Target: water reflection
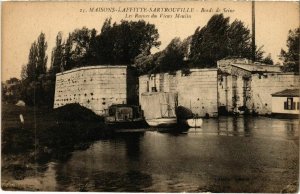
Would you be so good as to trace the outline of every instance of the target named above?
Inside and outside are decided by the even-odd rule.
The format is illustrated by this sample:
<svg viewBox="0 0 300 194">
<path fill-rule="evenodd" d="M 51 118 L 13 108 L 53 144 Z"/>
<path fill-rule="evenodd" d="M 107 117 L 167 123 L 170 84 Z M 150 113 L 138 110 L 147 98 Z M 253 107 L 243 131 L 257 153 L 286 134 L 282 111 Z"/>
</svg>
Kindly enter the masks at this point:
<svg viewBox="0 0 300 194">
<path fill-rule="evenodd" d="M 153 129 L 134 131 L 119 132 L 112 138 L 95 142 L 85 150 L 78 150 L 71 153 L 67 160 L 58 160 L 46 172 L 43 176 L 45 180 L 55 177 L 55 182 L 49 190 L 70 191 L 156 192 L 279 192 L 284 186 L 298 179 L 299 146 L 293 143 L 298 137 L 299 129 L 298 120 L 284 120 L 261 117 L 221 117 L 217 119 L 204 119 L 202 128 L 192 128 L 183 130 L 167 129 Z"/>
<path fill-rule="evenodd" d="M 221 117 L 215 122 L 218 124 L 217 129 L 218 130 L 217 133 L 218 135 L 233 136 L 242 136 L 249 137 L 253 135 L 253 129 L 255 125 L 255 122 L 258 118 L 253 117 L 249 116 L 242 116 L 238 117 Z"/>
<path fill-rule="evenodd" d="M 124 141 L 125 144 L 126 154 L 128 157 L 129 158 L 133 160 L 138 161 L 140 156 L 140 142 L 142 138 L 143 137 L 145 132 L 135 132 L 133 133 L 129 132 L 125 132 L 123 133 L 119 133 L 118 136 L 118 140 L 120 141 Z"/>
<path fill-rule="evenodd" d="M 292 122 L 286 122 L 285 125 L 286 133 L 288 137 L 294 137 L 295 135 L 295 128 L 296 128 L 294 123 Z"/>
</svg>

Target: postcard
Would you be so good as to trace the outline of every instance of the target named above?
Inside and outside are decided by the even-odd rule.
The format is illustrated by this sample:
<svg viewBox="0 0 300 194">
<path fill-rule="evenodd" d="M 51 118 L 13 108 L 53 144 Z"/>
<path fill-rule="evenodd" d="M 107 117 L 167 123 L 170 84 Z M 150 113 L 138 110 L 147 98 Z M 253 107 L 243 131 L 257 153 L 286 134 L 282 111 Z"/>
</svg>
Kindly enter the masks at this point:
<svg viewBox="0 0 300 194">
<path fill-rule="evenodd" d="M 1 92 L 1 187 L 3 191 L 142 192 L 166 192 L 259 193 L 297 193 L 299 187 L 299 2 L 293 2 L 167 1 L 55 2 L 2 2 Z"/>
</svg>

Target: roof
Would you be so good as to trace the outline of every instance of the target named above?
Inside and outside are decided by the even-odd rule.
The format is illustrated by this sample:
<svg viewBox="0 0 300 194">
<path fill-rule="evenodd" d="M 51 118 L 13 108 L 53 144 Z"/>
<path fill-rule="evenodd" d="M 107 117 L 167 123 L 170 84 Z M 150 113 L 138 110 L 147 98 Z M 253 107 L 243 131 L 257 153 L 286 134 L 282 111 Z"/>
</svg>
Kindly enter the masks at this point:
<svg viewBox="0 0 300 194">
<path fill-rule="evenodd" d="M 273 97 L 299 97 L 299 89 L 285 89 L 285 90 L 271 94 Z"/>
<path fill-rule="evenodd" d="M 232 64 L 232 66 L 237 67 L 243 69 L 247 71 L 254 72 L 281 72 L 281 70 L 280 66 L 275 65 L 271 65 L 255 64 Z"/>
</svg>

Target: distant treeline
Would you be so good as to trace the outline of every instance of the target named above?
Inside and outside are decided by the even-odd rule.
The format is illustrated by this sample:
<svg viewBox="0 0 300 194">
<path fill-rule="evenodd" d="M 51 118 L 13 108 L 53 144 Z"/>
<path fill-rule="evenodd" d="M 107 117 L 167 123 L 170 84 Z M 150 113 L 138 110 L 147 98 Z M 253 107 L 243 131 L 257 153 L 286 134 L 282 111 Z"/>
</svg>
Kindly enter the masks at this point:
<svg viewBox="0 0 300 194">
<path fill-rule="evenodd" d="M 176 37 L 161 51 L 152 54 L 150 49 L 159 48 L 160 44 L 158 30 L 155 25 L 146 22 L 142 20 L 138 21 L 127 21 L 123 20 L 119 23 L 111 23 L 111 18 L 106 19 L 99 32 L 95 29 L 89 29 L 85 27 L 75 30 L 69 34 L 67 38 L 63 40 L 61 31 L 57 33 L 56 44 L 52 51 L 50 69 L 46 66 L 48 58 L 46 54 L 47 44 L 44 33 L 41 33 L 38 38 L 31 46 L 29 51 L 28 62 L 22 67 L 21 78 L 21 87 L 18 96 L 30 105 L 47 105 L 52 106 L 54 98 L 55 77 L 56 73 L 79 67 L 94 65 L 126 65 L 136 67 L 139 75 L 150 73 L 171 72 L 188 69 L 192 67 L 203 68 L 207 68 L 216 67 L 217 61 L 226 57 L 239 57 L 251 59 L 252 57 L 251 37 L 250 30 L 246 27 L 242 21 L 236 20 L 231 23 L 229 17 L 224 17 L 222 13 L 211 17 L 207 24 L 202 27 L 198 27 L 192 35 L 183 40 Z M 284 70 L 298 72 L 299 68 L 299 29 L 290 32 L 287 42 L 288 51 L 281 50 L 281 56 L 284 66 Z M 255 58 L 257 61 L 269 64 L 273 64 L 270 54 L 264 58 L 262 47 L 256 47 Z"/>
</svg>

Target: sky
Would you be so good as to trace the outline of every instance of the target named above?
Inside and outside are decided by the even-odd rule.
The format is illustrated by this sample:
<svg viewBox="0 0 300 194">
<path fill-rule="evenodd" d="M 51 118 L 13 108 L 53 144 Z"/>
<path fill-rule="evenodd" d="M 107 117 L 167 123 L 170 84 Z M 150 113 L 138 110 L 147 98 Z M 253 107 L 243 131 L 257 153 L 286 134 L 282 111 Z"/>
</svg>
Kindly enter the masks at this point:
<svg viewBox="0 0 300 194">
<path fill-rule="evenodd" d="M 142 19 L 155 25 L 160 35 L 159 39 L 161 43 L 159 50 L 163 50 L 174 37 L 179 37 L 183 39 L 193 34 L 196 28 L 204 26 L 213 14 L 222 13 L 227 17 L 230 17 L 230 23 L 236 19 L 241 20 L 251 30 L 251 2 L 220 2 L 186 1 L 184 2 L 76 2 L 6 2 L 2 3 L 1 20 L 1 34 L 2 38 L 1 57 L 1 81 L 14 77 L 20 78 L 21 67 L 27 63 L 30 46 L 38 37 L 41 32 L 45 33 L 48 46 L 47 52 L 48 56 L 48 67 L 50 66 L 51 52 L 55 44 L 56 35 L 60 30 L 65 38 L 75 29 L 85 26 L 90 29 L 94 28 L 99 32 L 106 18 L 111 17 L 113 22 L 119 22 L 123 19 L 136 21 Z M 256 44 L 263 47 L 266 55 L 270 53 L 274 61 L 279 62 L 278 58 L 281 48 L 286 49 L 286 41 L 289 30 L 299 27 L 299 4 L 296 2 L 255 2 L 256 22 Z M 164 12 L 165 8 L 185 8 L 184 12 Z M 180 14 L 187 17 L 183 18 L 176 18 L 175 14 Z M 154 14 L 156 18 L 150 17 Z M 89 11 L 93 9 L 99 11 Z"/>
</svg>

